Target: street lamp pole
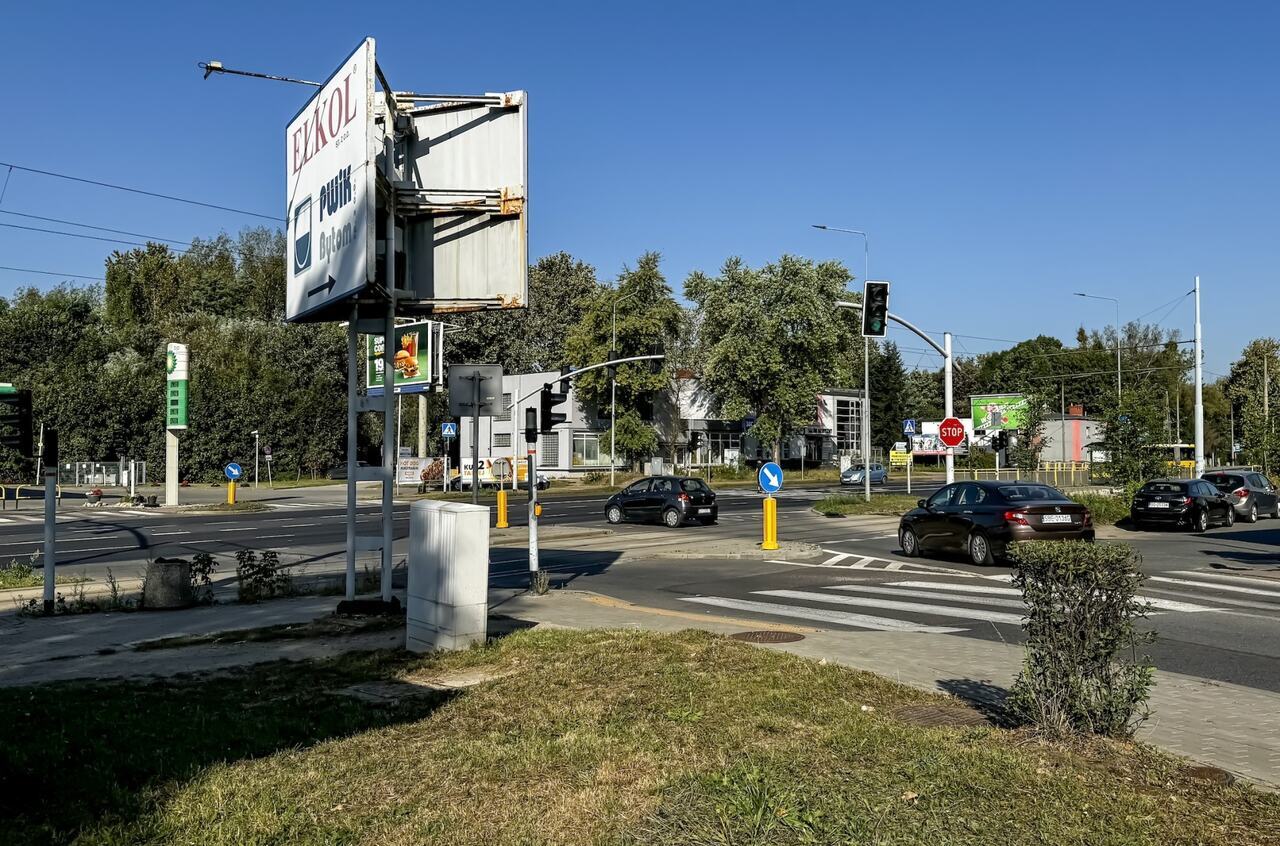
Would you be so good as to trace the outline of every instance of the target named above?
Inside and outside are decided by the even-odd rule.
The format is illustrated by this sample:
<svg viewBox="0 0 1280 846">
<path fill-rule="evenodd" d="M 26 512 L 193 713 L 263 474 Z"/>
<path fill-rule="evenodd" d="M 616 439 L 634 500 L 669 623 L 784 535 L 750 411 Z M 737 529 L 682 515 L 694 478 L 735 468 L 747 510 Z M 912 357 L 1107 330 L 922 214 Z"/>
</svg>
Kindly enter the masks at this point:
<svg viewBox="0 0 1280 846">
<path fill-rule="evenodd" d="M 616 375 L 611 379 L 610 446 L 610 487 L 614 486 L 615 482 L 616 462 Z M 610 359 L 617 352 L 616 328 L 616 315 L 618 305 L 636 295 L 640 291 L 633 291 L 632 293 L 614 300 L 612 307 Z"/>
<path fill-rule="evenodd" d="M 254 480 L 254 485 L 255 491 L 258 487 L 259 463 L 259 431 L 254 429 L 251 433 L 254 438 L 255 442 Z"/>
<path fill-rule="evenodd" d="M 861 446 L 864 481 L 864 498 L 869 503 L 871 499 L 870 424 L 870 407 L 869 350 L 869 339 L 864 335 L 864 399 L 861 426 L 862 431 Z M 869 280 L 869 237 L 865 231 L 814 224 L 813 228 L 862 236 L 864 243 L 864 283 Z"/>
<path fill-rule="evenodd" d="M 1121 396 L 1121 333 L 1119 300 L 1116 298 L 1076 292 L 1074 296 L 1109 301 L 1115 305 L 1116 323 L 1116 377 L 1117 399 L 1119 400 Z"/>
</svg>

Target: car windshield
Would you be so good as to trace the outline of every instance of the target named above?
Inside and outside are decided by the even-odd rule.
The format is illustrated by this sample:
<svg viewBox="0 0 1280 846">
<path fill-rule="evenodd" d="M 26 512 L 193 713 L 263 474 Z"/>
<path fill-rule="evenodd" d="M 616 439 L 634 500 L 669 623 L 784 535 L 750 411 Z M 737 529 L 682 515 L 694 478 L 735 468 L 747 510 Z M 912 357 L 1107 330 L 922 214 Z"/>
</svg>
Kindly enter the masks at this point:
<svg viewBox="0 0 1280 846">
<path fill-rule="evenodd" d="M 682 480 L 681 485 L 683 490 L 687 492 L 705 492 L 709 490 L 708 486 L 699 479 L 691 478 Z"/>
<path fill-rule="evenodd" d="M 1210 482 L 1220 491 L 1230 491 L 1245 485 L 1243 477 L 1236 475 L 1218 474 L 1204 477 L 1206 481 Z"/>
<path fill-rule="evenodd" d="M 1175 482 L 1151 482 L 1144 486 L 1139 492 L 1149 494 L 1180 494 L 1185 493 L 1185 487 L 1183 483 Z"/>
<path fill-rule="evenodd" d="M 1070 501 L 1066 495 L 1054 488 L 1043 485 L 1011 485 L 998 488 L 1000 495 L 1007 501 L 1011 503 L 1033 501 Z"/>
</svg>

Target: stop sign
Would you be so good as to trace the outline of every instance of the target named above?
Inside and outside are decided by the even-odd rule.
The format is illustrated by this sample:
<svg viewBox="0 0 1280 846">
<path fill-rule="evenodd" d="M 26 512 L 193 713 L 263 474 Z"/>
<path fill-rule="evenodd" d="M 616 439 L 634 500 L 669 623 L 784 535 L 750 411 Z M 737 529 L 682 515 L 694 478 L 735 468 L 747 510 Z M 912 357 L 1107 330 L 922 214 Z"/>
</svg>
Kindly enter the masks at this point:
<svg viewBox="0 0 1280 846">
<path fill-rule="evenodd" d="M 964 427 L 960 420 L 954 417 L 950 417 L 943 420 L 939 427 L 939 437 L 943 444 L 948 447 L 956 447 L 962 444 L 965 439 L 965 432 Z"/>
</svg>

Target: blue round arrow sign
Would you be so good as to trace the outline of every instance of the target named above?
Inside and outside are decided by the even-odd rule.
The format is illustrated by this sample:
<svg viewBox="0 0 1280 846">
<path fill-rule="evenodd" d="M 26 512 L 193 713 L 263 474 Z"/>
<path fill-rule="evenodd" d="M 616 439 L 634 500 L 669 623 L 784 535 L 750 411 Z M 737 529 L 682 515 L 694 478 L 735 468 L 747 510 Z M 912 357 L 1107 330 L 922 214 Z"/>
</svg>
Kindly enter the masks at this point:
<svg viewBox="0 0 1280 846">
<path fill-rule="evenodd" d="M 235 481 L 239 479 L 242 475 L 242 468 L 237 463 L 231 462 L 223 469 L 228 480 Z"/>
<path fill-rule="evenodd" d="M 783 474 L 782 470 L 778 464 L 774 462 L 767 462 L 761 466 L 758 472 L 758 482 L 761 489 L 767 493 L 774 493 L 780 490 L 783 485 Z"/>
</svg>

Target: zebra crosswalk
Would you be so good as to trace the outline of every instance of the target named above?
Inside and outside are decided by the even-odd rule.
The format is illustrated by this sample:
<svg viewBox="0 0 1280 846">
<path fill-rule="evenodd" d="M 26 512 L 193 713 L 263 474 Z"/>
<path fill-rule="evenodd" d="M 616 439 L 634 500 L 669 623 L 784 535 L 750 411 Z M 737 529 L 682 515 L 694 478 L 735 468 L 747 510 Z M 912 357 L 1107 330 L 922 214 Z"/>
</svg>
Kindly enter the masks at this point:
<svg viewBox="0 0 1280 846">
<path fill-rule="evenodd" d="M 1015 629 L 1022 624 L 1024 607 L 1019 589 L 1009 586 L 1009 574 L 979 574 L 963 571 L 936 572 L 887 568 L 902 563 L 873 558 L 861 568 L 863 581 L 796 586 L 793 578 L 786 587 L 756 589 L 743 596 L 688 596 L 682 602 L 773 617 L 821 623 L 840 629 L 950 634 L 965 633 L 980 627 L 1002 626 Z M 1180 614 L 1240 614 L 1280 619 L 1280 580 L 1189 570 L 1148 577 L 1140 595 L 1153 616 Z M 865 560 L 846 554 L 845 558 L 820 566 L 855 568 Z M 1258 609 L 1273 612 L 1264 616 L 1245 609 Z"/>
</svg>

